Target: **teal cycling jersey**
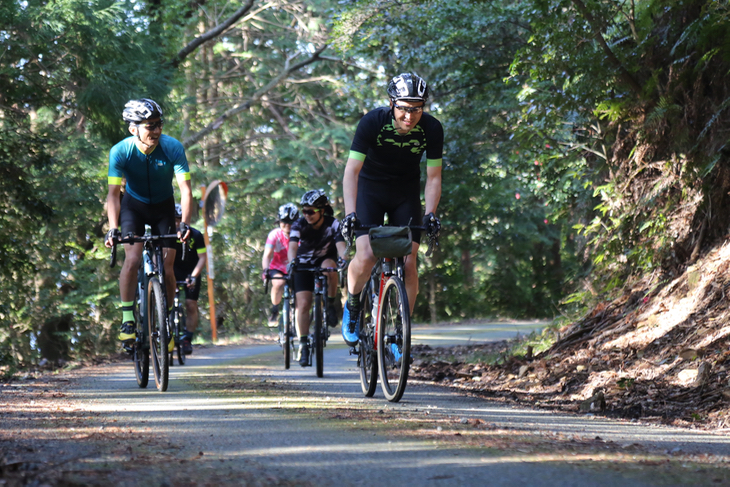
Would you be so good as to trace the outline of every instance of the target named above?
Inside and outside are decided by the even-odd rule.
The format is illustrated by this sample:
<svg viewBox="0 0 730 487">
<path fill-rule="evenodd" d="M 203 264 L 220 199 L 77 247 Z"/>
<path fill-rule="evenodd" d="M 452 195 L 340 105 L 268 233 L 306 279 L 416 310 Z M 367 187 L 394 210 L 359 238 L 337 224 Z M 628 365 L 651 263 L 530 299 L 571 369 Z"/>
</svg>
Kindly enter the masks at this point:
<svg viewBox="0 0 730 487">
<path fill-rule="evenodd" d="M 149 155 L 144 154 L 135 146 L 135 137 L 131 136 L 118 143 L 111 149 L 109 157 L 108 185 L 121 185 L 122 177 L 126 178 L 126 185 L 125 189 L 128 194 L 143 203 L 154 204 L 164 201 L 174 196 L 174 189 L 172 183 L 174 174 L 178 179 L 189 180 L 190 176 L 188 163 L 183 145 L 175 138 L 162 134 L 156 147 Z"/>
</svg>

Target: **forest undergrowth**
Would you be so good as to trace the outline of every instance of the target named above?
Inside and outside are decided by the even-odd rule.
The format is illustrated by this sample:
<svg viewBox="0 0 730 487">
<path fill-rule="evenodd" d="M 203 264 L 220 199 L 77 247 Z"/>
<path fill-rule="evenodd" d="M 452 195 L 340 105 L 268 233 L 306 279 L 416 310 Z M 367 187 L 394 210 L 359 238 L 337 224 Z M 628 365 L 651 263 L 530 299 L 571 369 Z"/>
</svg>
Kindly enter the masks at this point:
<svg viewBox="0 0 730 487">
<path fill-rule="evenodd" d="M 724 432 L 730 431 L 730 338 L 730 240 L 711 249 L 675 278 L 658 282 L 652 274 L 626 287 L 619 298 L 597 303 L 584 317 L 559 329 L 551 347 L 533 355 L 527 344 L 536 337 L 524 337 L 515 341 L 445 348 L 415 347 L 413 376 L 458 388 L 494 400 L 568 412 L 623 418 Z"/>
</svg>

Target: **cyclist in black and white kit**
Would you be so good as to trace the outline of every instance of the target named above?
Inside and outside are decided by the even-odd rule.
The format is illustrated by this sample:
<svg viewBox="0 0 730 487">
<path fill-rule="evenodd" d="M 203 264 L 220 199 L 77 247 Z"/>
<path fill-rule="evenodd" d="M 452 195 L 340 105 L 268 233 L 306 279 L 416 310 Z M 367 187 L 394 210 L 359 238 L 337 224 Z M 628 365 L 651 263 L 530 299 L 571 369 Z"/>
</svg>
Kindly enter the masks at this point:
<svg viewBox="0 0 730 487">
<path fill-rule="evenodd" d="M 370 246 L 367 230 L 354 230 L 357 222 L 368 225 L 382 225 L 386 213 L 390 225 L 416 225 L 422 222 L 429 234 L 438 234 L 441 224 L 435 215 L 441 194 L 442 157 L 444 136 L 442 125 L 435 117 L 422 111 L 430 93 L 426 81 L 414 73 L 404 73 L 392 78 L 387 89 L 391 106 L 377 108 L 369 112 L 360 120 L 352 143 L 343 178 L 343 188 L 346 217 L 342 220 L 342 233 L 347 238 L 356 235 L 356 253 L 348 268 L 348 299 L 344 310 L 342 332 L 345 342 L 350 346 L 356 345 L 359 335 L 360 294 L 376 261 Z M 417 256 L 421 232 L 413 231 L 413 253 L 405 258 L 405 281 L 411 313 L 418 293 Z M 426 152 L 425 214 L 423 218 L 420 195 L 421 159 Z"/>
<path fill-rule="evenodd" d="M 343 267 L 346 248 L 339 221 L 332 216 L 333 212 L 325 192 L 320 189 L 306 192 L 301 198 L 302 216 L 292 224 L 289 239 L 288 257 L 289 261 L 288 275 L 292 275 L 292 269 L 295 271 L 299 264 L 311 267 Z M 312 306 L 314 286 L 314 273 L 309 272 L 293 272 L 293 285 L 296 297 L 296 321 L 299 340 L 299 362 L 302 367 L 309 365 L 309 341 L 310 311 Z M 335 303 L 337 299 L 337 289 L 338 281 L 336 271 L 327 274 L 328 284 L 328 326 L 333 327 L 337 324 Z"/>
</svg>

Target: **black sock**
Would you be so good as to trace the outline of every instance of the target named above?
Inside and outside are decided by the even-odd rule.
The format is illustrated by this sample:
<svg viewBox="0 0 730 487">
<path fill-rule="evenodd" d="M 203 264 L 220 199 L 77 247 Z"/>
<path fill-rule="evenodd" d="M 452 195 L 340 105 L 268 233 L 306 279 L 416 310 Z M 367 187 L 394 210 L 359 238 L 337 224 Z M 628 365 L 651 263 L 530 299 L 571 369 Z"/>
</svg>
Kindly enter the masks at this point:
<svg viewBox="0 0 730 487">
<path fill-rule="evenodd" d="M 302 336 L 304 337 L 300 337 L 300 344 L 308 344 L 308 336 Z"/>
<path fill-rule="evenodd" d="M 348 292 L 348 298 L 347 303 L 350 309 L 358 309 L 360 305 L 360 295 L 358 294 L 353 295 Z"/>
</svg>

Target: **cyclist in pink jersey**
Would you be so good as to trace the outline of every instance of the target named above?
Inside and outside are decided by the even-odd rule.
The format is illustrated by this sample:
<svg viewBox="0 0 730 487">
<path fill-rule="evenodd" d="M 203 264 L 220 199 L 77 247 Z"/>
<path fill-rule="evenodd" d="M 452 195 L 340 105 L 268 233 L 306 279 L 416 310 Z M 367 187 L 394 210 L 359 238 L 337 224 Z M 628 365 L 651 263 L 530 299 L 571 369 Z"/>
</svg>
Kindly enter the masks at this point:
<svg viewBox="0 0 730 487">
<path fill-rule="evenodd" d="M 287 253 L 289 245 L 289 236 L 291 229 L 291 224 L 299 218 L 299 212 L 297 206 L 292 203 L 281 205 L 278 211 L 278 218 L 279 228 L 272 230 L 268 235 L 262 260 L 263 278 L 286 275 L 288 261 Z M 285 281 L 281 279 L 271 279 L 271 311 L 268 320 L 268 326 L 273 327 L 278 326 L 279 308 L 283 294 L 283 290 Z"/>
</svg>

